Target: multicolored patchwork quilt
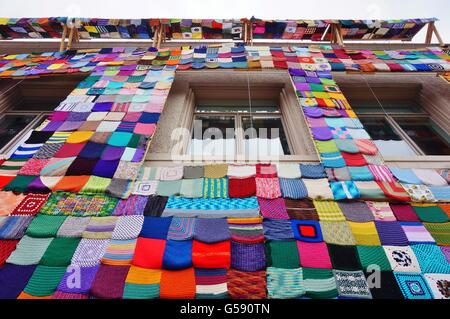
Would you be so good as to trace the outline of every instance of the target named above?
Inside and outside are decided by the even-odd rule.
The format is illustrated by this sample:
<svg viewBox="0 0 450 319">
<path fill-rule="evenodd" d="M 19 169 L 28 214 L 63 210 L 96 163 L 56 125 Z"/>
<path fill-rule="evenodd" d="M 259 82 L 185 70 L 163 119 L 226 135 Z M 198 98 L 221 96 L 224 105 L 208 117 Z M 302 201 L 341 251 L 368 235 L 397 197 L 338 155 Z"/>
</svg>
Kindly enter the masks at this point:
<svg viewBox="0 0 450 319">
<path fill-rule="evenodd" d="M 409 51 L 351 51 L 329 46 L 297 47 L 237 47 L 223 46 L 167 49 L 102 49 L 95 52 L 74 52 L 5 56 L 0 58 L 0 77 L 19 77 L 89 71 L 88 76 L 0 167 L 0 298 L 115 299 L 186 298 L 274 298 L 449 299 L 450 275 L 450 188 L 445 170 L 397 169 L 388 166 L 332 77 L 331 70 L 386 71 L 424 71 L 449 70 L 449 56 L 438 48 Z M 275 68 L 288 70 L 320 159 L 320 163 L 264 163 L 253 165 L 220 164 L 193 166 L 173 165 L 164 167 L 144 165 L 145 156 L 176 72 L 206 68 L 229 68 L 246 69 Z M 75 284 L 70 280 L 75 272 L 80 280 Z"/>
</svg>

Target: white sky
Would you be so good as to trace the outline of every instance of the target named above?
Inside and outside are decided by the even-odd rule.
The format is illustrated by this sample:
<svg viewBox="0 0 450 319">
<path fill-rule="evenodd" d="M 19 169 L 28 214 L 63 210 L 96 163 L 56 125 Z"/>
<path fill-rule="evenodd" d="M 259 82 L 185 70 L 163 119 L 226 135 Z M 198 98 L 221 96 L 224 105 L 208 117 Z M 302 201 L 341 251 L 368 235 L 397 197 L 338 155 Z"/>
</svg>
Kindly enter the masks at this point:
<svg viewBox="0 0 450 319">
<path fill-rule="evenodd" d="M 0 17 L 37 17 L 60 16 L 108 18 L 238 18 L 254 16 L 258 18 L 275 19 L 388 19 L 413 18 L 426 18 L 435 17 L 440 19 L 436 25 L 445 42 L 450 43 L 450 0 L 167 0 L 39 0 L 0 0 Z M 425 34 L 423 29 L 414 41 L 423 41 Z"/>
</svg>

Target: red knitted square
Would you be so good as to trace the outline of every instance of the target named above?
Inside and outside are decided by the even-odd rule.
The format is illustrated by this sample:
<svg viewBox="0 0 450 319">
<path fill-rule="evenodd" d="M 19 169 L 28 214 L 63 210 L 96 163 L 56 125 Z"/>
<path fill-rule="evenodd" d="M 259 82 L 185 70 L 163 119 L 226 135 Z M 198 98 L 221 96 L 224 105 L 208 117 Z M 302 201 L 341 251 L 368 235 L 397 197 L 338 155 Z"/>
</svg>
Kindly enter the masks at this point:
<svg viewBox="0 0 450 319">
<path fill-rule="evenodd" d="M 232 198 L 242 198 L 255 196 L 256 192 L 256 184 L 255 179 L 254 177 L 250 177 L 248 178 L 239 179 L 235 178 L 229 178 L 228 184 L 229 190 L 228 189 L 229 197 Z"/>
</svg>

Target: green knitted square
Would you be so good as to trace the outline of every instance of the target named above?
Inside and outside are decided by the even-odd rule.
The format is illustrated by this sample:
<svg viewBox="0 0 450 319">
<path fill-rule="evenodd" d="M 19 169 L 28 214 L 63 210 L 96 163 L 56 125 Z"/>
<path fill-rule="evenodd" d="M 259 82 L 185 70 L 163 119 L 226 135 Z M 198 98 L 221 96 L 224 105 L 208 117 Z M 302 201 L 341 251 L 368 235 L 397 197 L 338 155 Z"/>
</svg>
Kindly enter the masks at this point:
<svg viewBox="0 0 450 319">
<path fill-rule="evenodd" d="M 267 266 L 286 269 L 295 269 L 300 267 L 300 262 L 298 250 L 297 246 L 296 241 L 267 241 L 266 244 L 266 254 Z"/>
<path fill-rule="evenodd" d="M 338 297 L 338 292 L 335 279 L 333 273 L 331 269 L 305 268 L 303 268 L 303 274 L 304 284 L 306 292 L 306 296 L 316 299 L 329 299 Z"/>
<path fill-rule="evenodd" d="M 431 235 L 436 242 L 437 245 L 449 246 L 450 244 L 450 222 L 446 223 L 423 223 L 425 227 Z"/>
<path fill-rule="evenodd" d="M 412 206 L 415 212 L 418 216 L 422 222 L 439 223 L 444 223 L 449 221 L 449 219 L 446 213 L 440 207 L 436 205 L 437 206 Z"/>
<path fill-rule="evenodd" d="M 64 238 L 54 238 L 48 247 L 39 263 L 40 265 L 53 266 L 66 266 L 70 265 L 71 260 L 74 253 L 81 239 L 82 238 L 74 238 L 66 237 Z"/>
<path fill-rule="evenodd" d="M 366 270 L 371 265 L 375 265 L 379 266 L 381 271 L 390 271 L 391 269 L 390 264 L 387 258 L 384 250 L 382 246 L 357 246 L 357 248 L 359 259 L 364 270 Z"/>
<path fill-rule="evenodd" d="M 40 265 L 36 267 L 36 268 L 28 283 L 24 289 L 24 292 L 33 296 L 43 297 L 52 295 L 55 291 L 57 287 L 64 275 L 67 267 L 53 267 Z"/>
<path fill-rule="evenodd" d="M 26 233 L 28 236 L 33 237 L 43 238 L 50 237 L 56 237 L 57 232 L 65 220 L 67 216 L 57 216 L 38 214 L 32 221 L 29 226 Z"/>
</svg>

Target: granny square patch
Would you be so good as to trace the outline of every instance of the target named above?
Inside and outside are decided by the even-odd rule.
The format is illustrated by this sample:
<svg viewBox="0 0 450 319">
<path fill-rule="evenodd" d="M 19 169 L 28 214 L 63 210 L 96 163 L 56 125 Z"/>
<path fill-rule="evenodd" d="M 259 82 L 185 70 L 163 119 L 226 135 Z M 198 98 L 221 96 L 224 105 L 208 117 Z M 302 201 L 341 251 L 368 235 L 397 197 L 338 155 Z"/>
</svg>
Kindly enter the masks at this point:
<svg viewBox="0 0 450 319">
<path fill-rule="evenodd" d="M 424 277 L 420 274 L 414 274 L 394 273 L 398 284 L 406 300 L 407 299 L 432 299 L 433 296 Z"/>
<path fill-rule="evenodd" d="M 11 215 L 34 215 L 38 213 L 40 209 L 45 203 L 50 195 L 51 194 L 28 194 L 20 203 L 14 210 Z"/>
<path fill-rule="evenodd" d="M 294 234 L 295 239 L 306 242 L 322 242 L 323 238 L 322 233 L 320 227 L 320 223 L 316 221 L 311 221 L 291 220 L 291 224 Z"/>
</svg>

